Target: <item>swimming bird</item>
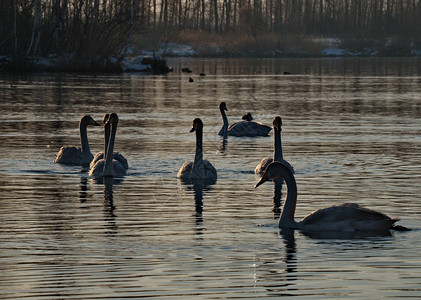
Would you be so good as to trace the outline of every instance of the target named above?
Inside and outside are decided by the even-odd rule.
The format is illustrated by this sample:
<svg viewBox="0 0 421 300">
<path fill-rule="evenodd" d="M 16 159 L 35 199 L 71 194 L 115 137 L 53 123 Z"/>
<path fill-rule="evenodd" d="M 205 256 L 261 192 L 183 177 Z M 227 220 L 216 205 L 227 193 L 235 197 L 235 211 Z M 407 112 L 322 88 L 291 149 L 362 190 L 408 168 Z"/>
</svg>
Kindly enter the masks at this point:
<svg viewBox="0 0 421 300">
<path fill-rule="evenodd" d="M 281 162 L 274 161 L 268 166 L 259 182 L 255 186 L 255 188 L 267 181 L 279 178 L 283 178 L 287 185 L 287 192 L 279 222 L 279 228 L 299 229 L 306 231 L 331 231 L 340 232 L 377 231 L 379 232 L 391 229 L 402 230 L 409 230 L 402 226 L 395 226 L 394 223 L 399 219 L 393 219 L 382 213 L 362 207 L 354 203 L 347 203 L 339 205 L 334 205 L 314 211 L 298 222 L 294 221 L 297 199 L 297 187 L 294 175 L 286 165 Z"/>
<path fill-rule="evenodd" d="M 177 174 L 177 178 L 185 180 L 215 180 L 217 177 L 217 171 L 207 159 L 203 159 L 203 148 L 202 144 L 203 138 L 203 123 L 200 118 L 193 119 L 193 124 L 192 128 L 189 132 L 196 132 L 196 149 L 194 161 L 188 161 L 184 163 Z"/>
<path fill-rule="evenodd" d="M 242 116 L 242 120 L 251 121 L 253 120 L 253 118 L 250 112 L 248 112 L 248 113 Z"/>
<path fill-rule="evenodd" d="M 280 116 L 276 116 L 273 120 L 274 138 L 274 153 L 273 158 L 269 158 L 269 157 L 262 159 L 260 163 L 256 166 L 255 170 L 255 174 L 261 175 L 269 164 L 274 161 L 278 161 L 282 162 L 289 167 L 289 168 L 294 174 L 294 170 L 293 168 L 288 162 L 283 159 L 282 145 L 281 141 L 282 121 L 281 117 Z"/>
<path fill-rule="evenodd" d="M 187 67 L 185 67 L 180 70 L 184 73 L 192 73 L 192 71 Z"/>
<path fill-rule="evenodd" d="M 87 126 L 91 125 L 96 126 L 100 126 L 90 115 L 86 115 L 81 118 L 79 123 L 80 139 L 81 143 L 81 147 L 71 146 L 63 146 L 58 152 L 54 161 L 55 163 L 77 165 L 89 165 L 93 158 L 90 148 L 87 135 Z"/>
<path fill-rule="evenodd" d="M 103 176 L 104 177 L 122 176 L 126 175 L 126 170 L 121 163 L 117 160 L 112 158 L 114 156 L 109 154 L 113 153 L 116 133 L 117 131 L 118 117 L 116 113 L 111 113 L 107 122 L 111 125 L 111 131 L 108 144 L 108 148 L 105 154 L 105 159 L 100 160 L 90 169 L 89 174 L 90 176 L 99 177 Z"/>
<path fill-rule="evenodd" d="M 105 144 L 104 152 L 98 152 L 94 157 L 90 164 L 90 168 L 93 168 L 98 161 L 102 159 L 104 159 L 104 153 L 106 153 L 108 148 L 108 144 L 110 135 L 110 124 L 111 123 L 107 122 L 109 118 L 109 114 L 107 113 L 106 113 L 103 118 L 104 132 L 104 146 Z M 118 160 L 127 171 L 128 167 L 129 169 L 127 160 L 121 153 L 117 152 L 113 152 L 113 159 Z"/>
<path fill-rule="evenodd" d="M 223 120 L 223 125 L 221 129 L 218 134 L 222 136 L 227 136 L 247 137 L 264 136 L 268 136 L 271 129 L 271 127 L 252 121 L 241 121 L 233 124 L 229 126 L 227 117 L 225 111 L 228 111 L 227 107 L 225 102 L 220 102 L 219 107 Z"/>
</svg>

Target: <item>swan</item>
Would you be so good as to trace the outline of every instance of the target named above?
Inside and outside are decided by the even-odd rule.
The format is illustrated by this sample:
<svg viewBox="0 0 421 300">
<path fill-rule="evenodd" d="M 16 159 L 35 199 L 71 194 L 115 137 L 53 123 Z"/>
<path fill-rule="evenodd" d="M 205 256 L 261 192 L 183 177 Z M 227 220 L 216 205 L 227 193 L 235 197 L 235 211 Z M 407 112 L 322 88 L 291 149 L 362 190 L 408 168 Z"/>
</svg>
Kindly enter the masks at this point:
<svg viewBox="0 0 421 300">
<path fill-rule="evenodd" d="M 126 170 L 122 164 L 117 160 L 113 159 L 113 155 L 108 155 L 113 152 L 114 146 L 116 133 L 117 131 L 118 117 L 116 113 L 111 113 L 107 122 L 111 125 L 111 131 L 108 144 L 108 148 L 105 154 L 105 159 L 100 160 L 91 168 L 89 172 L 89 176 L 99 177 L 104 176 L 102 177 L 122 176 L 126 175 Z"/>
<path fill-rule="evenodd" d="M 62 164 L 83 165 L 89 165 L 93 158 L 90 148 L 87 135 L 87 126 L 91 125 L 96 126 L 100 126 L 90 115 L 86 115 L 81 118 L 79 123 L 80 139 L 81 143 L 81 147 L 71 146 L 62 146 L 56 156 L 54 162 Z"/>
<path fill-rule="evenodd" d="M 269 158 L 269 157 L 262 159 L 260 163 L 256 166 L 255 170 L 255 174 L 262 175 L 268 165 L 273 161 L 278 161 L 282 162 L 289 167 L 289 168 L 294 174 L 294 170 L 293 168 L 288 162 L 283 159 L 282 147 L 281 138 L 282 124 L 282 120 L 280 116 L 276 116 L 273 120 L 274 136 L 274 153 L 273 158 Z"/>
<path fill-rule="evenodd" d="M 217 135 L 225 136 L 227 135 L 232 136 L 243 137 L 268 136 L 271 129 L 271 127 L 252 121 L 241 121 L 233 124 L 229 126 L 227 117 L 225 111 L 228 111 L 227 107 L 225 102 L 220 102 L 219 107 L 223 120 L 223 125 L 221 129 Z"/>
<path fill-rule="evenodd" d="M 395 226 L 394 223 L 399 219 L 393 219 L 382 213 L 362 207 L 354 203 L 347 203 L 339 205 L 334 205 L 314 211 L 298 222 L 294 220 L 297 198 L 297 187 L 294 175 L 286 165 L 281 162 L 274 161 L 268 166 L 259 182 L 254 186 L 256 188 L 268 180 L 272 180 L 280 177 L 284 179 L 287 185 L 287 193 L 282 210 L 279 222 L 279 228 L 292 229 L 299 229 L 312 232 L 328 231 L 343 232 L 374 231 L 378 232 L 391 229 L 402 230 L 409 230 L 402 226 Z"/>
<path fill-rule="evenodd" d="M 187 180 L 215 180 L 217 177 L 217 171 L 207 159 L 203 159 L 203 149 L 202 145 L 203 137 L 203 123 L 200 118 L 193 119 L 193 124 L 192 128 L 189 132 L 196 132 L 196 151 L 194 161 L 188 161 L 184 163 L 178 172 L 177 178 Z"/>
<path fill-rule="evenodd" d="M 107 122 L 109 118 L 109 114 L 108 113 L 104 115 L 103 120 L 104 129 L 105 147 L 104 152 L 98 152 L 94 157 L 90 164 L 90 168 L 93 168 L 97 162 L 98 161 L 104 158 L 104 153 L 107 151 L 110 134 L 110 123 Z M 125 169 L 128 170 L 128 164 L 127 160 L 121 153 L 117 152 L 113 152 L 113 159 L 114 159 L 120 162 Z"/>
</svg>

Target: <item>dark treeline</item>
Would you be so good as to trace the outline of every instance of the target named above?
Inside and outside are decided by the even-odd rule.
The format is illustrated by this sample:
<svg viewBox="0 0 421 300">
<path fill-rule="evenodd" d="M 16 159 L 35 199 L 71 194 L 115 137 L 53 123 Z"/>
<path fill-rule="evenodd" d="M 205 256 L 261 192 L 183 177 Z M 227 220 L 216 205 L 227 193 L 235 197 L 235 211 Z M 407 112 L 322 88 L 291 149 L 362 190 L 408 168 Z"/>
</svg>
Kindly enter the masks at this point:
<svg viewBox="0 0 421 300">
<path fill-rule="evenodd" d="M 221 34 L 241 32 L 256 36 L 261 33 L 275 33 L 280 36 L 293 35 L 350 38 L 369 38 L 403 37 L 413 39 L 421 35 L 421 0 L 88 0 L 0 0 L 0 55 L 30 56 L 55 54 L 59 55 L 72 54 L 82 57 L 123 55 L 127 49 L 133 30 L 159 34 L 169 32 L 189 30 Z"/>
<path fill-rule="evenodd" d="M 413 37 L 421 34 L 421 5 L 419 0 L 206 0 L 159 0 L 144 0 L 144 22 L 149 26 L 156 26 L 163 25 L 180 29 L 188 29 L 210 31 L 224 33 L 237 30 L 241 27 L 247 26 L 254 31 L 273 32 L 287 32 L 293 34 L 344 37 L 357 36 L 376 37 L 380 34 L 386 36 L 403 35 Z"/>
<path fill-rule="evenodd" d="M 96 0 L 90 1 L 82 0 L 5 0 L 0 2 L 0 54 L 14 55 L 19 57 L 39 55 L 43 56 L 52 54 L 59 55 L 73 54 L 80 57 L 107 56 L 118 53 L 123 53 L 130 37 L 135 17 L 134 13 L 139 1 L 133 0 Z"/>
</svg>

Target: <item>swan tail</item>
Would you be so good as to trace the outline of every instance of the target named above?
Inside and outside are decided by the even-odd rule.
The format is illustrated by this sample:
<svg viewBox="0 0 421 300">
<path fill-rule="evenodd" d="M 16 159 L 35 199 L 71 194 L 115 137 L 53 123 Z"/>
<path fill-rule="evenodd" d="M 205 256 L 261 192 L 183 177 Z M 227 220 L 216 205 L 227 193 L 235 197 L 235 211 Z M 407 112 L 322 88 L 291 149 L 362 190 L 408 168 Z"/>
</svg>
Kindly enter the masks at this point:
<svg viewBox="0 0 421 300">
<path fill-rule="evenodd" d="M 411 231 L 411 229 L 401 225 L 393 225 L 391 229 L 394 230 L 403 232 L 407 231 Z"/>
</svg>

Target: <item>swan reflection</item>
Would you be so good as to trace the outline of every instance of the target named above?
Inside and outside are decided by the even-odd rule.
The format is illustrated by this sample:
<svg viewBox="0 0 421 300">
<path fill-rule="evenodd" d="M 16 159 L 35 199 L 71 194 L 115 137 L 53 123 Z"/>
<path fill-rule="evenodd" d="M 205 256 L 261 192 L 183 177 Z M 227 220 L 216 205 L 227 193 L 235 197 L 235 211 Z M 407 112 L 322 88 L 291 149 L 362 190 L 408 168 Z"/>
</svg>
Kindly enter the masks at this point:
<svg viewBox="0 0 421 300">
<path fill-rule="evenodd" d="M 203 224 L 203 191 L 209 191 L 213 188 L 211 186 L 216 183 L 216 179 L 204 180 L 185 180 L 179 179 L 179 181 L 184 187 L 186 191 L 193 191 L 194 195 L 195 211 L 194 216 L 196 225 L 200 225 Z"/>
<path fill-rule="evenodd" d="M 280 236 L 282 237 L 285 247 L 285 256 L 284 261 L 286 265 L 286 266 L 285 270 L 287 274 L 289 273 L 296 272 L 297 266 L 296 252 L 296 248 L 295 233 L 293 229 L 280 229 Z M 291 280 L 291 276 L 290 279 L 288 280 Z"/>
<path fill-rule="evenodd" d="M 276 252 L 270 251 L 266 252 L 271 256 L 267 257 L 259 257 L 258 261 L 261 261 L 256 266 L 255 275 L 256 281 L 262 283 L 264 287 L 267 291 L 269 296 L 274 297 L 294 296 L 294 291 L 297 291 L 296 282 L 298 275 L 296 274 L 297 270 L 297 250 L 294 230 L 288 229 L 281 229 L 279 233 L 283 241 L 283 245 L 274 251 Z"/>
<path fill-rule="evenodd" d="M 219 147 L 219 151 L 222 153 L 224 153 L 227 148 L 228 143 L 228 139 L 227 136 L 222 136 L 221 141 L 221 143 Z"/>
<path fill-rule="evenodd" d="M 87 185 L 88 181 L 88 178 L 84 176 L 83 175 L 80 179 L 80 185 L 79 199 L 81 203 L 82 203 L 86 202 L 88 194 L 88 189 Z"/>
<path fill-rule="evenodd" d="M 111 177 L 105 177 L 103 178 L 104 190 L 104 202 L 103 200 L 104 207 L 104 215 L 105 227 L 106 227 L 108 231 L 106 232 L 113 235 L 117 233 L 116 217 L 115 212 L 116 207 L 114 203 L 113 194 L 113 186 L 115 182 L 115 179 Z"/>
</svg>

